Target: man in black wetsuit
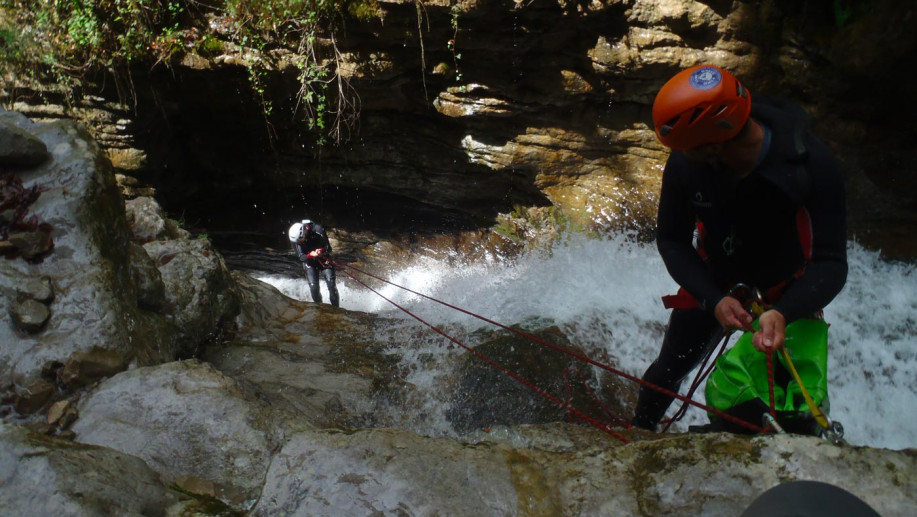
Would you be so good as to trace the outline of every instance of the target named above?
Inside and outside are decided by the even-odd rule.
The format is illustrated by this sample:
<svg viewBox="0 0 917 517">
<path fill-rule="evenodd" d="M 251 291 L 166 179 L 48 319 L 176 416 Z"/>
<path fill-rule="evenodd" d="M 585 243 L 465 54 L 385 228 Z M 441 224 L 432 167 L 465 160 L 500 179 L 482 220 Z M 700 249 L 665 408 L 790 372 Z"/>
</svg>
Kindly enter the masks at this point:
<svg viewBox="0 0 917 517">
<path fill-rule="evenodd" d="M 657 247 L 670 274 L 680 287 L 679 294 L 665 299 L 673 310 L 659 354 L 642 378 L 652 384 L 675 392 L 684 378 L 729 329 L 749 329 L 753 319 L 738 298 L 729 294 L 732 287 L 741 283 L 761 290 L 770 306 L 759 318 L 760 330 L 753 335 L 753 345 L 761 352 L 773 352 L 784 344 L 787 323 L 818 313 L 838 294 L 847 279 L 845 201 L 842 175 L 829 148 L 808 132 L 805 112 L 793 103 L 756 94 L 754 98 L 729 71 L 703 64 L 678 73 L 659 90 L 653 106 L 653 119 L 658 139 L 672 151 L 665 165 L 657 219 Z M 641 387 L 632 425 L 654 431 L 674 398 L 651 388 Z"/>
<path fill-rule="evenodd" d="M 292 225 L 287 232 L 292 248 L 302 263 L 314 302 L 321 303 L 322 299 L 318 277 L 320 271 L 325 281 L 329 292 L 330 302 L 335 307 L 339 306 L 339 296 L 336 286 L 336 275 L 334 266 L 330 259 L 332 249 L 324 228 L 310 220 L 306 219 Z"/>
</svg>

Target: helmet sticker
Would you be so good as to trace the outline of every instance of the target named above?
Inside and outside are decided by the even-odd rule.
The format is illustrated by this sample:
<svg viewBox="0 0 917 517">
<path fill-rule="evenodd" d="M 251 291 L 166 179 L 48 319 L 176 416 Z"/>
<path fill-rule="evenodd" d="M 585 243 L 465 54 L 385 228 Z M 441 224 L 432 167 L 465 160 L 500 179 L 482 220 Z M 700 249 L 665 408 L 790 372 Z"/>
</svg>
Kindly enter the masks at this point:
<svg viewBox="0 0 917 517">
<path fill-rule="evenodd" d="M 699 90 L 709 90 L 719 85 L 722 80 L 722 75 L 718 69 L 711 67 L 703 67 L 694 71 L 690 76 L 689 81 L 692 87 Z"/>
</svg>

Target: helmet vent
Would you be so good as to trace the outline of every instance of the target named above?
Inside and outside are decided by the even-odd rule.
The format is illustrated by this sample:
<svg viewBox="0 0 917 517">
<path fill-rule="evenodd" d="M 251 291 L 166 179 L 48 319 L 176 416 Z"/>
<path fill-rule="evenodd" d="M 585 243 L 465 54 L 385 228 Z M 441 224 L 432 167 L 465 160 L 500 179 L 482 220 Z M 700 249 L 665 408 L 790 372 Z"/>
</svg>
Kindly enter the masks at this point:
<svg viewBox="0 0 917 517">
<path fill-rule="evenodd" d="M 725 112 L 728 108 L 727 104 L 722 104 L 713 115 L 715 117 L 720 115 Z"/>
<path fill-rule="evenodd" d="M 674 117 L 664 124 L 659 128 L 659 133 L 661 136 L 665 136 L 669 134 L 677 123 L 681 116 L 679 115 Z"/>
<path fill-rule="evenodd" d="M 736 95 L 739 97 L 747 98 L 748 97 L 748 93 L 746 89 L 740 83 L 736 82 Z"/>
<path fill-rule="evenodd" d="M 689 121 L 689 125 L 693 123 L 704 111 L 704 109 L 699 107 L 698 107 L 694 109 L 694 110 Z"/>
</svg>

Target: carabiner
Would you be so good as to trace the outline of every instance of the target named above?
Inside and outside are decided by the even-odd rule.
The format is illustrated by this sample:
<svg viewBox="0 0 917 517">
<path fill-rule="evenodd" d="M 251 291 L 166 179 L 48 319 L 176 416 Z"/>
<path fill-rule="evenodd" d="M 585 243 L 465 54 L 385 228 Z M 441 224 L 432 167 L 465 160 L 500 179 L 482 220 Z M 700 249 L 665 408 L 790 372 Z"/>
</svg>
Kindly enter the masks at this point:
<svg viewBox="0 0 917 517">
<path fill-rule="evenodd" d="M 785 431 L 782 427 L 773 416 L 769 413 L 765 412 L 762 416 L 762 426 L 766 429 L 773 429 L 775 433 L 780 434 L 785 434 Z"/>
<path fill-rule="evenodd" d="M 745 309 L 756 317 L 760 316 L 765 310 L 765 301 L 762 292 L 757 287 L 753 287 L 743 283 L 737 283 L 728 291 L 727 295 L 734 298 L 738 299 L 742 304 Z"/>
<path fill-rule="evenodd" d="M 821 430 L 820 437 L 835 445 L 843 445 L 844 429 L 840 422 L 832 421 L 829 420 L 829 426 Z"/>
</svg>

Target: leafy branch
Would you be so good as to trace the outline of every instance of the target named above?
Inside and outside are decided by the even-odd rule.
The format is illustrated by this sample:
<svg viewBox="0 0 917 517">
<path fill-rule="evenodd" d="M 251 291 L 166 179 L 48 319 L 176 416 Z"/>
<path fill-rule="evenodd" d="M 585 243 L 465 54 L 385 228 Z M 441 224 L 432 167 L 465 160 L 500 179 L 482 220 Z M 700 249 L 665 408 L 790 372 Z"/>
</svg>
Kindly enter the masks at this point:
<svg viewBox="0 0 917 517">
<path fill-rule="evenodd" d="M 266 89 L 270 68 L 262 58 L 273 49 L 286 48 L 296 55 L 300 85 L 297 108 L 320 141 L 338 144 L 348 139 L 358 117 L 361 100 L 347 79 L 345 59 L 337 45 L 335 35 L 342 31 L 346 18 L 368 19 L 378 15 L 379 7 L 376 0 L 0 0 L 0 76 L 7 85 L 30 78 L 38 82 L 59 84 L 67 95 L 72 95 L 101 71 L 129 81 L 132 65 L 146 63 L 151 67 L 170 66 L 176 57 L 187 52 L 197 52 L 206 56 L 222 51 L 225 42 L 254 57 L 248 66 L 249 83 L 267 122 L 273 114 L 273 102 Z"/>
</svg>

